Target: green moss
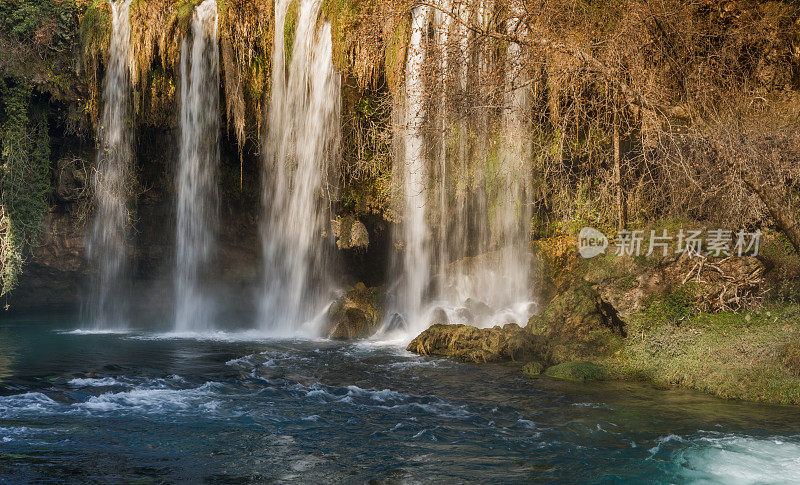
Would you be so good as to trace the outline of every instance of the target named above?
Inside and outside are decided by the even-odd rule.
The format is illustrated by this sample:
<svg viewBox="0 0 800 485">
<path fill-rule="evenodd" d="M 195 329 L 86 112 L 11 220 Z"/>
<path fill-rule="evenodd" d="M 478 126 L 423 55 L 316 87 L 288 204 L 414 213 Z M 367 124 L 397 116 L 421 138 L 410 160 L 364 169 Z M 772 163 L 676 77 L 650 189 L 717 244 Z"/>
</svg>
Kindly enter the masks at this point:
<svg viewBox="0 0 800 485">
<path fill-rule="evenodd" d="M 769 296 L 777 300 L 798 303 L 800 302 L 800 257 L 786 236 L 781 233 L 773 231 L 765 231 L 759 252 L 760 256 L 771 269 L 766 276 L 768 282 Z"/>
<path fill-rule="evenodd" d="M 522 370 L 524 374 L 530 377 L 537 377 L 541 375 L 544 369 L 544 367 L 541 363 L 537 362 L 529 362 L 523 366 Z"/>
<path fill-rule="evenodd" d="M 387 84 L 390 91 L 394 93 L 402 80 L 404 76 L 407 47 L 411 29 L 410 24 L 410 17 L 406 16 L 396 25 L 387 44 L 385 52 L 385 67 L 384 67 Z"/>
<path fill-rule="evenodd" d="M 593 363 L 584 361 L 575 361 L 571 362 L 567 362 L 547 368 L 544 372 L 544 375 L 552 378 L 584 382 L 601 380 L 605 379 L 606 375 L 605 371 L 599 366 Z"/>
<path fill-rule="evenodd" d="M 342 142 L 344 167 L 341 188 L 339 194 L 342 211 L 357 214 L 377 214 L 387 220 L 391 220 L 392 171 L 391 120 L 385 91 L 367 91 L 351 88 L 344 88 L 342 97 L 343 105 L 342 114 L 343 138 Z"/>
<path fill-rule="evenodd" d="M 186 26 L 189 22 L 189 20 L 195 9 L 201 2 L 203 0 L 177 0 L 173 5 L 173 9 L 175 9 L 175 14 L 178 24 Z"/>
<path fill-rule="evenodd" d="M 688 283 L 675 289 L 675 290 L 663 297 L 656 297 L 645 303 L 644 308 L 639 314 L 634 316 L 633 321 L 639 324 L 639 329 L 656 325 L 671 324 L 677 323 L 685 319 L 693 312 L 696 300 L 696 296 L 697 288 L 695 283 Z"/>
<path fill-rule="evenodd" d="M 284 25 L 284 39 L 285 65 L 288 67 L 291 63 L 292 53 L 294 45 L 295 36 L 299 18 L 299 6 L 297 0 L 293 0 L 289 5 L 286 15 Z"/>
<path fill-rule="evenodd" d="M 320 19 L 324 19 L 331 23 L 331 37 L 333 49 L 333 63 L 340 71 L 345 72 L 351 68 L 348 64 L 347 58 L 348 42 L 348 33 L 352 32 L 358 19 L 360 11 L 360 2 L 349 0 L 325 0 L 320 10 Z"/>
<path fill-rule="evenodd" d="M 451 357 L 464 361 L 477 363 L 500 362 L 528 362 L 541 359 L 543 348 L 542 341 L 532 336 L 523 329 L 514 324 L 508 324 L 503 327 L 496 326 L 492 328 L 481 329 L 467 325 L 434 324 L 420 334 L 408 345 L 407 350 L 423 355 L 430 356 L 434 355 Z"/>
<path fill-rule="evenodd" d="M 782 362 L 789 372 L 796 377 L 800 377 L 800 338 L 796 338 L 789 342 L 782 354 Z"/>
<path fill-rule="evenodd" d="M 102 45 L 107 47 L 110 36 L 111 24 L 111 17 L 107 2 L 103 0 L 95 0 L 85 11 L 80 24 L 80 34 L 83 45 L 91 45 L 100 48 Z"/>
</svg>

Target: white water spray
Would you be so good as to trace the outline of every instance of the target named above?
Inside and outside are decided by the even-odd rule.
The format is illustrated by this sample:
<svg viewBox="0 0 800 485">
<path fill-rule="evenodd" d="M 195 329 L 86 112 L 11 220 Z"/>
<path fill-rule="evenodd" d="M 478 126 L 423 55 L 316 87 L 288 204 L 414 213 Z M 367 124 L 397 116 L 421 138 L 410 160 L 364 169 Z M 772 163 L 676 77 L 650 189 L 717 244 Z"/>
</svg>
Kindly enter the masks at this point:
<svg viewBox="0 0 800 485">
<path fill-rule="evenodd" d="M 92 183 L 96 204 L 96 212 L 92 232 L 88 235 L 87 250 L 89 262 L 96 271 L 90 283 L 86 314 L 90 326 L 95 329 L 122 328 L 126 326 L 123 294 L 126 281 L 130 220 L 128 209 L 130 194 L 130 176 L 133 153 L 133 140 L 132 129 L 129 124 L 131 87 L 130 67 L 131 63 L 130 46 L 129 0 L 111 1 L 112 21 L 108 64 L 104 81 L 102 114 L 97 133 L 98 146 L 97 167 L 92 179 Z"/>
<path fill-rule="evenodd" d="M 202 277 L 210 261 L 214 249 L 218 215 L 217 173 L 220 155 L 219 140 L 219 79 L 218 20 L 216 0 L 206 0 L 197 6 L 192 16 L 190 36 L 182 41 L 180 68 L 181 81 L 180 130 L 180 150 L 177 179 L 177 211 L 175 289 L 176 294 L 175 331 L 207 331 L 213 324 L 213 305 L 209 295 L 203 289 Z"/>
<path fill-rule="evenodd" d="M 315 332 L 314 323 L 329 299 L 329 274 L 330 258 L 326 256 L 326 230 L 328 222 L 324 181 L 329 161 L 338 148 L 340 116 L 340 79 L 332 64 L 332 49 L 330 25 L 326 21 L 320 29 L 316 29 L 321 0 L 301 0 L 288 71 L 286 67 L 287 49 L 284 32 L 290 0 L 276 0 L 271 100 L 268 116 L 268 129 L 263 178 L 263 203 L 265 215 L 262 219 L 261 232 L 264 261 L 264 282 L 260 311 L 260 326 L 273 335 L 292 335 Z"/>
</svg>

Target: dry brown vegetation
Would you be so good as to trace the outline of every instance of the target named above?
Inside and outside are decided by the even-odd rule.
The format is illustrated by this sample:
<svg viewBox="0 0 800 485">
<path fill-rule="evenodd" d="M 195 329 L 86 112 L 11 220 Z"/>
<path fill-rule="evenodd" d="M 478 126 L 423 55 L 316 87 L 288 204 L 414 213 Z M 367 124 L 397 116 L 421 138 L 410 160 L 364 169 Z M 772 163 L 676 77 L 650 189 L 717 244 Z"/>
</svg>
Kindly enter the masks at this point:
<svg viewBox="0 0 800 485">
<path fill-rule="evenodd" d="M 508 105 L 508 92 L 529 88 L 531 99 L 526 115 L 533 147 L 529 162 L 534 165 L 535 204 L 546 229 L 565 229 L 563 222 L 591 223 L 603 227 L 640 223 L 657 218 L 678 217 L 711 221 L 732 227 L 758 225 L 770 218 L 800 248 L 796 211 L 785 208 L 797 207 L 798 110 L 800 102 L 800 8 L 791 2 L 636 0 L 617 2 L 588 2 L 580 0 L 505 0 L 492 3 L 492 11 L 481 18 L 459 14 L 466 2 L 422 2 L 452 18 L 449 44 L 430 47 L 427 71 L 429 104 L 444 96 L 446 116 L 468 118 L 471 128 L 496 119 Z M 465 27 L 471 54 L 470 73 L 482 57 L 488 66 L 463 87 L 436 68 L 447 51 L 453 64 L 453 37 L 460 25 Z M 521 65 L 519 78 L 509 80 L 510 65 Z M 522 46 L 516 58 L 508 58 L 510 44 Z"/>
<path fill-rule="evenodd" d="M 344 197 L 358 198 L 358 191 L 373 190 L 386 174 L 387 147 L 397 134 L 389 118 L 401 102 L 410 14 L 414 6 L 427 5 L 452 21 L 447 45 L 439 44 L 431 31 L 426 69 L 429 103 L 442 103 L 437 111 L 450 120 L 463 120 L 470 129 L 470 157 L 491 144 L 492 130 L 515 90 L 528 90 L 531 105 L 525 112 L 531 146 L 529 162 L 533 179 L 534 232 L 561 232 L 583 223 L 609 228 L 664 217 L 710 220 L 730 226 L 752 226 L 771 220 L 787 234 L 796 247 L 800 242 L 795 211 L 787 211 L 797 194 L 797 129 L 800 83 L 800 10 L 793 2 L 745 0 L 733 1 L 626 0 L 621 2 L 589 2 L 582 0 L 497 0 L 479 16 L 474 1 L 438 2 L 325 0 L 320 17 L 332 23 L 335 62 L 345 78 L 345 125 L 341 173 Z M 260 133 L 261 113 L 269 88 L 273 2 L 230 1 L 220 3 L 220 27 L 228 123 L 240 143 Z M 174 66 L 195 0 L 137 0 L 131 9 L 137 89 L 145 111 L 173 106 Z M 467 47 L 467 81 L 455 75 L 461 38 Z M 438 67 L 446 54 L 452 67 L 447 76 Z M 391 198 L 391 190 L 380 189 L 369 198 Z M 509 45 L 521 45 L 517 58 L 509 61 Z M 509 79 L 509 63 L 519 66 L 517 79 Z M 87 49 L 87 60 L 94 64 L 100 56 Z"/>
</svg>

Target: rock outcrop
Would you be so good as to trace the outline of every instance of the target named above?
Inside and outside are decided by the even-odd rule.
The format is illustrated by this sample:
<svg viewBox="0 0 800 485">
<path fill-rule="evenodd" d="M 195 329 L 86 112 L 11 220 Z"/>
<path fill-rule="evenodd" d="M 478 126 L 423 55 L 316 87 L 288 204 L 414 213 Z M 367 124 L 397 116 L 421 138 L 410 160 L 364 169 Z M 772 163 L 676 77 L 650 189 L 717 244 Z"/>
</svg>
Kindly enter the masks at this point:
<svg viewBox="0 0 800 485">
<path fill-rule="evenodd" d="M 548 344 L 548 360 L 556 364 L 567 361 L 605 355 L 617 348 L 625 334 L 625 326 L 614 307 L 600 296 L 596 288 L 589 284 L 581 284 L 561 294 L 552 301 L 541 314 L 531 317 L 526 328 L 530 332 L 543 338 Z"/>
<path fill-rule="evenodd" d="M 362 222 L 350 215 L 346 215 L 331 221 L 332 229 L 336 238 L 337 247 L 341 250 L 352 249 L 358 248 L 363 249 L 369 247 L 369 235 L 365 226 Z"/>
<path fill-rule="evenodd" d="M 626 274 L 618 269 L 609 277 L 604 279 L 596 285 L 602 299 L 612 305 L 624 320 L 643 309 L 655 299 L 664 297 L 679 288 L 687 288 L 692 295 L 692 306 L 706 312 L 736 311 L 755 302 L 760 298 L 764 285 L 764 276 L 767 269 L 764 263 L 756 257 L 748 256 L 720 258 L 691 256 L 687 253 L 679 256 L 671 256 L 663 258 L 654 265 L 643 267 L 639 266 L 631 267 Z"/>
<path fill-rule="evenodd" d="M 369 337 L 378 330 L 383 319 L 380 303 L 381 288 L 367 288 L 363 283 L 359 283 L 344 294 L 333 303 L 328 311 L 329 337 L 338 340 L 345 340 Z"/>
<path fill-rule="evenodd" d="M 514 361 L 515 362 L 525 362 L 537 360 L 540 356 L 544 347 L 543 342 L 529 332 L 515 324 L 508 324 L 502 327 L 497 326 L 483 329 L 465 325 L 455 325 L 435 324 L 417 336 L 408 346 L 406 350 L 427 356 L 446 356 L 469 362 L 481 363 Z"/>
</svg>

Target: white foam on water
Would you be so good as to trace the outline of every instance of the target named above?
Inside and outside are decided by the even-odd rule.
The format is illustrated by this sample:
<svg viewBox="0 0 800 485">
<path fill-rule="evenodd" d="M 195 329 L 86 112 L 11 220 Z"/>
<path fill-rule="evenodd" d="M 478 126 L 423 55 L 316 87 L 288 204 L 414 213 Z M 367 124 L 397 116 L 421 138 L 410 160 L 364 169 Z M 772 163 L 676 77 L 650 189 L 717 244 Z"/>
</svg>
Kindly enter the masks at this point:
<svg viewBox="0 0 800 485">
<path fill-rule="evenodd" d="M 800 438 L 796 437 L 789 438 L 777 437 L 760 438 L 729 434 L 710 433 L 704 436 L 689 438 L 676 435 L 669 435 L 660 438 L 655 446 L 649 449 L 651 455 L 649 459 L 664 460 L 679 467 L 678 474 L 682 479 L 696 483 L 745 484 L 768 483 L 800 483 Z"/>
<path fill-rule="evenodd" d="M 464 419 L 473 415 L 467 410 L 465 406 L 458 406 L 443 402 L 424 403 L 412 402 L 405 404 L 400 404 L 389 406 L 375 406 L 381 409 L 397 411 L 407 411 L 414 410 L 436 415 L 441 418 L 454 419 Z"/>
<path fill-rule="evenodd" d="M 14 416 L 20 413 L 49 411 L 60 405 L 58 403 L 42 393 L 36 392 L 29 392 L 27 393 L 0 397 L 0 417 L 9 417 Z"/>
<path fill-rule="evenodd" d="M 85 401 L 70 404 L 60 403 L 42 393 L 34 392 L 0 397 L 0 418 L 12 418 L 35 414 L 39 415 L 64 414 L 92 414 L 119 411 L 152 414 L 199 411 L 204 412 L 215 412 L 221 403 L 208 399 L 216 395 L 222 384 L 213 382 L 207 382 L 199 387 L 186 389 L 175 389 L 167 387 L 169 381 L 178 382 L 183 380 L 179 377 L 174 376 L 167 379 L 149 379 L 141 387 L 119 392 L 107 392 L 89 398 Z M 111 385 L 133 385 L 111 378 L 100 379 L 74 379 L 67 384 L 100 387 Z"/>
<path fill-rule="evenodd" d="M 34 431 L 27 427 L 23 426 L 21 427 L 0 427 L 0 443 L 7 443 L 28 436 Z"/>
<path fill-rule="evenodd" d="M 275 338 L 264 334 L 264 332 L 257 330 L 229 331 L 215 330 L 217 331 L 199 331 L 171 332 L 153 333 L 138 335 L 130 338 L 138 340 L 186 340 L 209 341 L 234 342 L 246 342 L 275 340 Z"/>
<path fill-rule="evenodd" d="M 59 334 L 70 335 L 121 335 L 133 333 L 131 330 L 127 329 L 119 328 L 115 329 L 111 328 L 109 329 L 85 329 L 63 330 L 56 330 L 55 332 Z"/>
<path fill-rule="evenodd" d="M 354 397 L 366 397 L 374 401 L 385 402 L 388 400 L 393 400 L 398 401 L 407 399 L 409 396 L 398 393 L 389 389 L 377 390 L 358 388 L 360 387 L 352 385 L 347 387 L 348 391 L 347 396 Z"/>
<path fill-rule="evenodd" d="M 69 381 L 66 383 L 69 385 L 81 387 L 100 387 L 123 386 L 131 385 L 127 382 L 123 382 L 111 377 L 105 377 L 103 378 L 76 378 Z"/>
<path fill-rule="evenodd" d="M 216 409 L 217 404 L 211 405 L 207 398 L 216 394 L 221 384 L 212 382 L 208 382 L 196 388 L 186 389 L 136 389 L 129 391 L 113 393 L 105 393 L 98 396 L 94 396 L 83 402 L 71 405 L 71 412 L 104 412 L 126 410 L 148 413 L 176 412 L 197 409 L 212 411 Z"/>
<path fill-rule="evenodd" d="M 706 437 L 693 441 L 689 448 L 678 453 L 679 458 L 699 481 L 711 483 L 742 484 L 765 483 L 800 483 L 800 443 L 797 439 L 771 438 L 757 438 L 728 435 L 719 437 Z"/>
</svg>

